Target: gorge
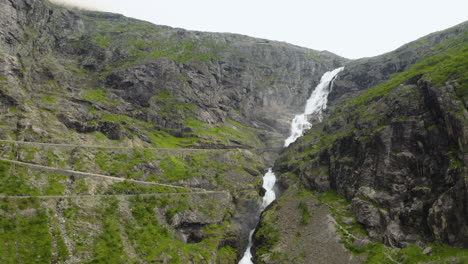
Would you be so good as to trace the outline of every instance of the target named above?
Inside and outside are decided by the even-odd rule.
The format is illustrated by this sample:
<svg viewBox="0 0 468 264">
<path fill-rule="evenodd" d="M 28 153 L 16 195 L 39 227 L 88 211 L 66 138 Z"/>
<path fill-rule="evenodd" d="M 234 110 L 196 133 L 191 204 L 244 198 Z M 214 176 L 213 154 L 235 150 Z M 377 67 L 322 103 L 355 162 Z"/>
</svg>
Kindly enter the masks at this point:
<svg viewBox="0 0 468 264">
<path fill-rule="evenodd" d="M 327 72 L 323 75 L 319 84 L 313 91 L 310 97 L 307 101 L 305 110 L 303 114 L 297 115 L 294 118 L 291 123 L 291 134 L 285 141 L 285 147 L 289 146 L 292 143 L 299 137 L 303 135 L 304 131 L 311 128 L 312 125 L 308 122 L 309 115 L 314 115 L 315 118 L 321 119 L 322 110 L 326 108 L 327 98 L 328 94 L 332 88 L 333 80 L 339 72 L 345 68 L 341 67 L 332 71 Z M 277 178 L 270 168 L 263 178 L 263 188 L 265 192 L 260 210 L 260 214 L 275 200 L 276 196 L 274 189 L 274 186 Z M 255 229 L 253 229 L 249 234 L 249 239 L 248 246 L 244 255 L 239 264 L 247 264 L 251 263 L 251 256 L 252 239 Z"/>
<path fill-rule="evenodd" d="M 254 263 L 468 263 L 468 201 L 466 155 L 468 68 L 468 22 L 434 33 L 377 57 L 349 60 L 326 51 L 317 51 L 279 42 L 233 34 L 199 32 L 160 26 L 115 14 L 63 7 L 44 0 L 0 0 L 0 245 L 0 263 L 239 263 L 247 249 Z"/>
</svg>

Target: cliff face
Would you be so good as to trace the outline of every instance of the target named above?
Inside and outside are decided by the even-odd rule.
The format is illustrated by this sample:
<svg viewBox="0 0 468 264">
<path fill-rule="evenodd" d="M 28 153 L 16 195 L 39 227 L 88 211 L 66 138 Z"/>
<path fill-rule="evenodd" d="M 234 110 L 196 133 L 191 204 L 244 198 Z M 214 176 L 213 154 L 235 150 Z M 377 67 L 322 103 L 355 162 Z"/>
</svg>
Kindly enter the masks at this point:
<svg viewBox="0 0 468 264">
<path fill-rule="evenodd" d="M 303 198 L 302 192 L 314 191 L 310 199 L 317 202 L 308 205 L 309 210 L 325 205 L 329 207 L 347 248 L 357 253 L 376 251 L 374 244 L 368 244 L 367 236 L 373 241 L 394 247 L 407 247 L 414 244 L 424 248 L 429 243 L 444 243 L 461 248 L 468 248 L 468 223 L 466 219 L 468 198 L 466 162 L 466 135 L 468 118 L 466 108 L 467 62 L 467 23 L 430 35 L 390 53 L 377 57 L 350 62 L 336 80 L 329 98 L 331 107 L 323 122 L 316 125 L 293 145 L 283 151 L 276 161 L 274 170 L 279 172 L 284 197 L 296 196 L 296 207 Z M 255 237 L 261 248 L 269 238 L 263 231 L 276 226 L 270 221 L 295 205 L 283 206 L 282 197 L 278 205 L 262 216 L 262 226 Z M 257 252 L 258 262 L 275 263 L 273 255 L 284 254 L 294 258 L 294 243 L 285 243 L 281 239 L 269 249 Z M 397 254 L 388 251 L 381 261 L 387 261 L 392 258 L 409 263 L 436 260 L 442 261 L 443 257 L 420 254 L 417 259 L 410 259 L 403 250 Z M 277 227 L 278 237 L 287 237 L 290 231 L 279 223 Z M 375 261 L 375 254 L 368 253 L 368 261 Z M 356 225 L 361 225 L 366 233 L 356 230 Z M 461 254 L 459 261 L 465 260 L 466 255 Z M 336 194 L 341 198 L 330 199 Z M 279 247 L 285 244 L 292 246 Z"/>
<path fill-rule="evenodd" d="M 256 225 L 262 172 L 274 159 L 288 131 L 291 117 L 302 109 L 304 100 L 315 86 L 324 72 L 342 65 L 346 60 L 330 53 L 315 51 L 287 44 L 237 35 L 194 32 L 155 25 L 114 14 L 68 9 L 42 0 L 0 0 L 0 156 L 1 236 L 0 262 L 9 263 L 19 259 L 25 263 L 63 263 L 100 262 L 107 258 L 113 263 L 146 262 L 171 263 L 235 263 L 246 246 L 249 230 Z"/>
<path fill-rule="evenodd" d="M 400 242 L 405 241 L 405 232 L 411 242 L 414 230 L 436 240 L 466 248 L 468 236 L 467 224 L 462 215 L 466 214 L 467 194 L 465 178 L 466 146 L 466 47 L 468 24 L 464 23 L 453 28 L 430 35 L 388 54 L 374 58 L 350 63 L 345 72 L 336 81 L 332 95 L 336 96 L 335 104 L 349 92 L 375 87 L 337 108 L 331 114 L 322 131 L 331 135 L 339 135 L 329 153 L 335 161 L 330 162 L 330 187 L 349 199 L 362 196 L 371 200 L 377 199 L 376 205 L 388 209 L 389 217 L 380 225 L 388 227 L 378 231 L 380 237 L 389 244 L 401 246 Z M 361 204 L 353 208 L 358 217 L 367 213 L 360 210 Z M 395 230 L 394 226 L 400 226 L 408 231 Z M 393 234 L 386 236 L 385 229 Z"/>
</svg>

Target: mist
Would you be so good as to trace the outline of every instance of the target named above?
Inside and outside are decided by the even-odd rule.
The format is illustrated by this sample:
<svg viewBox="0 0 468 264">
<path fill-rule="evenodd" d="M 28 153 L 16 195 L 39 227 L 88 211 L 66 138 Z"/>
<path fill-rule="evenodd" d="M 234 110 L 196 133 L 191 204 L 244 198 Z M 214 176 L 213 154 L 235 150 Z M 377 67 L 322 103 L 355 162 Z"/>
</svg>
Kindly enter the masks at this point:
<svg viewBox="0 0 468 264">
<path fill-rule="evenodd" d="M 64 6 L 77 8 L 90 10 L 103 11 L 105 10 L 97 4 L 96 5 L 95 1 L 69 0 L 48 0 L 50 1 L 57 4 L 64 5 Z"/>
</svg>

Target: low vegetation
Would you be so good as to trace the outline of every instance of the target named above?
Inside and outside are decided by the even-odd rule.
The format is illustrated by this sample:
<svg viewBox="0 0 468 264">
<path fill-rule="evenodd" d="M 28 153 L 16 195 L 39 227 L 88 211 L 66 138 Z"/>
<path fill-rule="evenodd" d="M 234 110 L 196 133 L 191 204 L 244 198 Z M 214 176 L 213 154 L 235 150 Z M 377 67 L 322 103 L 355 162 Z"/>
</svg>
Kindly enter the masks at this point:
<svg viewBox="0 0 468 264">
<path fill-rule="evenodd" d="M 52 236 L 49 231 L 49 226 L 48 221 L 49 217 L 46 209 L 42 207 L 39 200 L 34 198 L 17 200 L 3 198 L 0 202 L 0 245 L 0 263 L 51 263 L 52 259 Z M 55 249 L 58 254 L 55 258 L 66 258 L 66 251 L 62 249 Z"/>
<path fill-rule="evenodd" d="M 310 212 L 306 203 L 302 202 L 300 202 L 297 207 L 298 211 L 299 210 L 301 217 L 300 223 L 303 225 L 307 225 L 312 217 L 312 216 Z"/>
<path fill-rule="evenodd" d="M 114 105 L 118 104 L 114 101 L 108 99 L 106 91 L 102 89 L 92 89 L 88 90 L 84 90 L 82 95 L 83 99 L 95 102 L 101 103 Z"/>
<path fill-rule="evenodd" d="M 397 86 L 402 84 L 406 81 L 419 75 L 421 76 L 420 78 L 430 81 L 435 85 L 442 86 L 448 81 L 455 81 L 456 94 L 462 99 L 466 101 L 468 94 L 468 34 L 464 34 L 452 40 L 444 42 L 441 44 L 432 48 L 433 51 L 438 51 L 435 55 L 425 58 L 411 66 L 403 72 L 395 74 L 390 80 L 367 90 L 361 95 L 347 102 L 343 107 L 346 108 L 365 107 L 371 101 L 386 95 Z"/>
<path fill-rule="evenodd" d="M 80 256 L 84 263 L 130 263 L 153 262 L 159 259 L 170 259 L 169 263 L 186 263 L 190 259 L 200 263 L 214 259 L 217 249 L 227 227 L 225 222 L 210 225 L 205 228 L 207 235 L 201 242 L 193 244 L 184 243 L 173 232 L 168 223 L 160 220 L 154 210 L 163 210 L 170 211 L 172 215 L 185 211 L 198 210 L 206 207 L 207 211 L 213 210 L 208 199 L 204 205 L 200 199 L 195 205 L 188 197 L 168 195 L 164 196 L 133 197 L 120 199 L 114 197 L 88 198 L 84 200 L 50 200 L 45 204 L 45 200 L 36 198 L 14 199 L 3 198 L 0 202 L 0 259 L 1 263 L 62 263 L 70 257 L 69 247 L 64 243 L 63 236 L 67 236 L 70 241 L 75 256 Z M 232 263 L 236 256 L 230 247 L 224 246 L 220 258 Z M 130 215 L 123 213 L 120 208 L 125 204 L 132 208 Z M 216 208 L 217 213 L 226 214 L 226 208 Z M 66 235 L 61 232 L 60 224 L 65 224 Z M 60 223 L 56 217 L 62 217 L 62 211 L 65 222 Z M 129 254 L 129 245 L 136 254 Z M 92 219 L 86 216 L 92 212 Z"/>
</svg>

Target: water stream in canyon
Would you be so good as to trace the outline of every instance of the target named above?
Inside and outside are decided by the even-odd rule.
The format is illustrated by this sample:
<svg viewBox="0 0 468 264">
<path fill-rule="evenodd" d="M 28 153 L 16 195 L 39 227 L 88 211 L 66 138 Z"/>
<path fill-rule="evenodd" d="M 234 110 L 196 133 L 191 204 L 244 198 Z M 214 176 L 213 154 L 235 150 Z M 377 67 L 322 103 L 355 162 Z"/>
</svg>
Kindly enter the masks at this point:
<svg viewBox="0 0 468 264">
<path fill-rule="evenodd" d="M 285 141 L 284 146 L 286 147 L 295 141 L 304 134 L 304 132 L 312 127 L 312 124 L 307 120 L 312 115 L 320 121 L 322 120 L 322 114 L 324 109 L 325 111 L 328 102 L 327 98 L 334 80 L 338 73 L 342 71 L 345 67 L 341 67 L 332 71 L 326 72 L 321 78 L 320 82 L 316 87 L 307 101 L 304 113 L 295 116 L 291 124 L 291 134 Z M 267 206 L 275 200 L 276 195 L 273 189 L 277 178 L 270 167 L 263 178 L 263 188 L 265 189 L 265 193 L 260 210 L 260 214 L 265 210 Z M 256 227 L 250 231 L 249 235 L 248 246 L 242 258 L 239 262 L 239 264 L 253 264 L 252 259 L 252 254 L 251 250 L 253 243 L 253 235 Z"/>
</svg>

